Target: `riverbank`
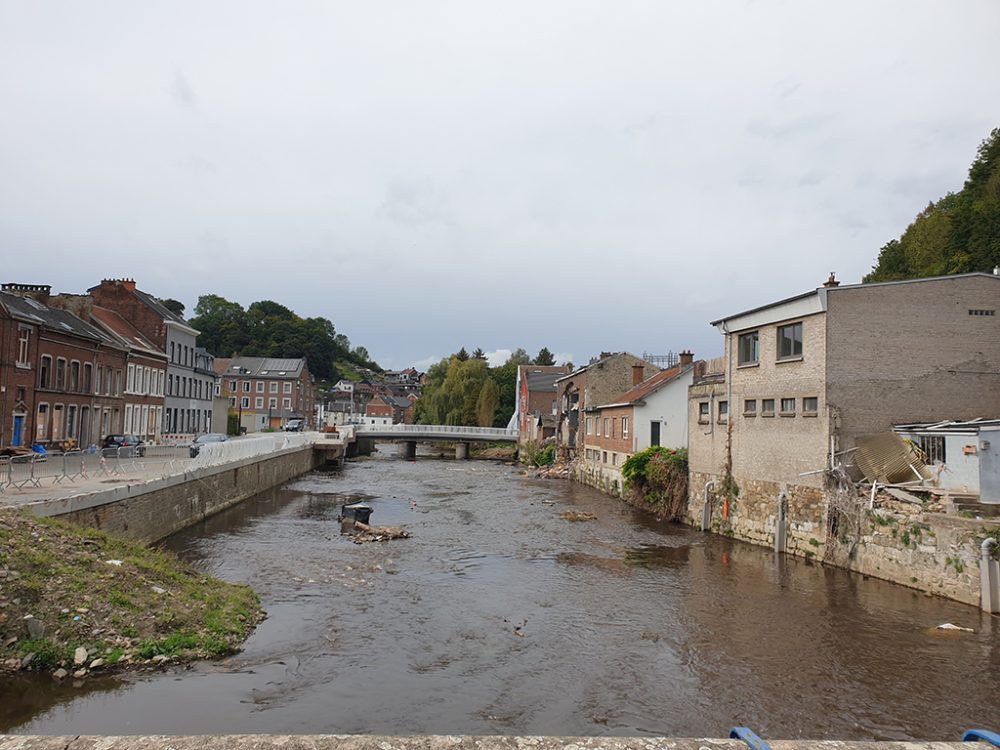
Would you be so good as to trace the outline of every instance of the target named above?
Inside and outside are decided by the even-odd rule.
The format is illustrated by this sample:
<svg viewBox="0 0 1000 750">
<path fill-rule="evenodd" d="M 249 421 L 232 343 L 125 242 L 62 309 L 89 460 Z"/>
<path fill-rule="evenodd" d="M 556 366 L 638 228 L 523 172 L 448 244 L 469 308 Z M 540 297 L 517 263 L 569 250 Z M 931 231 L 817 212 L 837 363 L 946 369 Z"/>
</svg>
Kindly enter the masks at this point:
<svg viewBox="0 0 1000 750">
<path fill-rule="evenodd" d="M 34 518 L 12 511 L 0 511 L 0 671 L 25 670 L 51 672 L 56 678 L 82 678 L 92 673 L 154 668 L 166 663 L 222 656 L 235 652 L 264 616 L 257 596 L 249 587 L 230 584 L 199 572 L 173 555 L 98 531 L 51 519 Z"/>
</svg>

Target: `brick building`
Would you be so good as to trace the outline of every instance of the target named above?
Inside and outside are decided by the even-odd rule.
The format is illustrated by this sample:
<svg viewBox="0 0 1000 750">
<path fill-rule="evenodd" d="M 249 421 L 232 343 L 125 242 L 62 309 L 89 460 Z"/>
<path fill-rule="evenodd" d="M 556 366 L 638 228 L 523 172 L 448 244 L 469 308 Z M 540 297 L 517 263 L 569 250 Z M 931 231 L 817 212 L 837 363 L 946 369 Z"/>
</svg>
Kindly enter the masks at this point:
<svg viewBox="0 0 1000 750">
<path fill-rule="evenodd" d="M 202 350 L 200 358 L 196 343 L 197 331 L 189 326 L 183 319 L 166 308 L 153 296 L 138 289 L 133 279 L 106 279 L 88 291 L 98 306 L 114 311 L 142 333 L 157 348 L 165 352 L 168 358 L 164 405 L 163 433 L 182 438 L 197 433 L 213 431 L 212 417 L 215 388 L 215 375 L 210 356 Z"/>
<path fill-rule="evenodd" d="M 560 456 L 574 456 L 584 448 L 580 421 L 582 412 L 593 406 L 611 402 L 613 398 L 643 380 L 647 370 L 658 371 L 656 367 L 636 356 L 626 352 L 605 354 L 571 373 L 556 380 L 557 421 L 556 428 L 556 445 Z"/>
<path fill-rule="evenodd" d="M 280 429 L 291 419 L 303 419 L 307 428 L 312 426 L 315 409 L 315 383 L 304 358 L 281 358 L 238 357 L 234 358 L 217 358 L 214 362 L 215 371 L 222 380 L 221 387 L 224 393 L 230 394 L 230 408 L 242 416 L 241 426 L 251 432 L 266 429 Z"/>
<path fill-rule="evenodd" d="M 100 443 L 107 434 L 120 431 L 123 417 L 123 383 L 128 351 L 119 341 L 68 311 L 50 305 L 50 287 L 46 285 L 5 284 L 0 289 L 0 382 L 3 387 L 0 393 L 0 443 L 4 446 L 24 446 L 37 443 L 51 447 L 87 446 Z"/>
<path fill-rule="evenodd" d="M 569 374 L 571 369 L 568 365 L 554 366 L 528 365 L 518 366 L 516 386 L 517 394 L 515 419 L 519 432 L 519 442 L 537 442 L 551 437 L 555 434 L 557 407 L 557 392 L 556 381 L 563 376 Z"/>
<path fill-rule="evenodd" d="M 790 551 L 810 540 L 825 540 L 826 507 L 823 492 L 824 470 L 835 463 L 848 462 L 858 436 L 892 430 L 894 424 L 992 416 L 1000 402 L 1000 276 L 978 273 L 875 284 L 841 286 L 832 279 L 813 291 L 715 321 L 726 346 L 722 371 L 698 379 L 689 390 L 691 515 L 700 519 L 702 490 L 707 480 L 722 478 L 727 457 L 731 452 L 732 474 L 741 492 L 716 509 L 716 521 L 728 524 L 737 536 L 769 544 L 780 492 L 787 500 Z"/>
</svg>

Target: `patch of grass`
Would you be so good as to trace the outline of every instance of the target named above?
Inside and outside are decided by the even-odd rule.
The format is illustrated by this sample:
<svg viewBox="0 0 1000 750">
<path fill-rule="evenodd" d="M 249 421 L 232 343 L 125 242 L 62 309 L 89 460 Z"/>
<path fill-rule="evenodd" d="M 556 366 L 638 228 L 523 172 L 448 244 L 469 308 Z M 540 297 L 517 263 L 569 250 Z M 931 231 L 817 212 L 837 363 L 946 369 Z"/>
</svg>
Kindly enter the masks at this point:
<svg viewBox="0 0 1000 750">
<path fill-rule="evenodd" d="M 816 539 L 811 537 L 808 541 L 808 543 L 812 546 L 817 548 L 820 546 L 820 542 Z"/>
<path fill-rule="evenodd" d="M 956 557 L 946 557 L 945 567 L 953 567 L 957 574 L 960 574 L 964 572 L 964 565 L 960 558 Z"/>
<path fill-rule="evenodd" d="M 59 644 L 44 638 L 39 639 L 31 639 L 20 641 L 16 644 L 16 653 L 22 658 L 33 653 L 34 657 L 29 667 L 30 669 L 41 670 L 55 669 L 64 661 L 72 659 L 72 649 L 62 644 Z"/>
<path fill-rule="evenodd" d="M 911 540 L 910 535 L 908 530 L 904 530 L 900 537 L 900 540 L 903 545 L 909 547 Z"/>
</svg>

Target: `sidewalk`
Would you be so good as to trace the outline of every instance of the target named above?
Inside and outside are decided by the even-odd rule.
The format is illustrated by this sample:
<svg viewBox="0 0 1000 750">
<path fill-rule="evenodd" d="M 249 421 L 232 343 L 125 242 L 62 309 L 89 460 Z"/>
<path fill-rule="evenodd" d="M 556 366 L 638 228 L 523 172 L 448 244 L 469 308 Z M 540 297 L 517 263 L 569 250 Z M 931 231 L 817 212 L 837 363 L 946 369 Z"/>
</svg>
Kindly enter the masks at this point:
<svg viewBox="0 0 1000 750">
<path fill-rule="evenodd" d="M 187 446 L 147 446 L 142 457 L 127 452 L 123 455 L 79 452 L 47 455 L 43 460 L 16 460 L 9 466 L 0 464 L 0 509 L 20 506 L 45 500 L 59 500 L 106 490 L 116 487 L 139 484 L 152 480 L 183 474 L 192 463 Z"/>
</svg>

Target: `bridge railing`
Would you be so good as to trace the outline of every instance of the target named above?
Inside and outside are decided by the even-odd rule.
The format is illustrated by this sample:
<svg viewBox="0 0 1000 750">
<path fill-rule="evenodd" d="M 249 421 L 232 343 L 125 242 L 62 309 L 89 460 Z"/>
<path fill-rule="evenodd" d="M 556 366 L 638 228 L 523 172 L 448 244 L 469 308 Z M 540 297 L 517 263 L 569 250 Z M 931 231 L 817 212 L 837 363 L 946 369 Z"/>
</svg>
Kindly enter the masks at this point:
<svg viewBox="0 0 1000 750">
<path fill-rule="evenodd" d="M 368 432 L 383 434 L 388 433 L 404 435 L 409 434 L 422 435 L 430 433 L 437 434 L 451 434 L 468 436 L 472 435 L 486 437 L 509 438 L 518 436 L 518 430 L 514 429 L 467 426 L 443 425 L 402 424 L 379 426 L 359 424 L 355 426 L 356 433 L 361 434 Z"/>
</svg>

